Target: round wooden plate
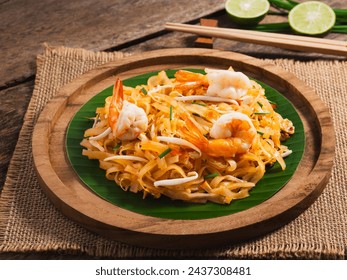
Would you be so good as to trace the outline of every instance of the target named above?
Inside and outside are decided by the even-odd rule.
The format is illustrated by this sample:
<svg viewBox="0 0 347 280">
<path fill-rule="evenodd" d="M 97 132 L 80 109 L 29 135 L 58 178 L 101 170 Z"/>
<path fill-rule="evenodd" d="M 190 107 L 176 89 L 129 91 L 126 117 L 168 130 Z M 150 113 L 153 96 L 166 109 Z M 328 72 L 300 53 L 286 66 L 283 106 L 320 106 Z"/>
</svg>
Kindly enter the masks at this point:
<svg viewBox="0 0 347 280">
<path fill-rule="evenodd" d="M 40 115 L 34 130 L 32 142 L 34 162 L 40 184 L 49 198 L 60 211 L 71 219 L 92 231 L 119 241 L 140 246 L 162 248 L 201 248 L 231 244 L 247 240 L 272 231 L 291 221 L 311 205 L 323 190 L 330 176 L 333 163 L 335 138 L 331 131 L 332 125 L 328 110 L 314 91 L 290 73 L 267 62 L 236 53 L 222 51 L 201 49 L 165 49 L 132 56 L 100 66 L 79 77 L 61 89 L 59 93 L 49 102 Z M 304 125 L 306 139 L 304 155 L 298 169 L 288 183 L 277 193 L 263 203 L 244 211 L 221 217 L 197 220 L 180 220 L 156 218 L 139 214 L 121 208 L 108 202 L 96 195 L 80 181 L 70 164 L 66 154 L 65 143 L 66 131 L 70 121 L 82 105 L 97 93 L 113 84 L 116 76 L 124 79 L 145 73 L 167 69 L 192 68 L 218 68 L 225 69 L 229 66 L 269 85 L 284 94 L 296 108 Z"/>
</svg>

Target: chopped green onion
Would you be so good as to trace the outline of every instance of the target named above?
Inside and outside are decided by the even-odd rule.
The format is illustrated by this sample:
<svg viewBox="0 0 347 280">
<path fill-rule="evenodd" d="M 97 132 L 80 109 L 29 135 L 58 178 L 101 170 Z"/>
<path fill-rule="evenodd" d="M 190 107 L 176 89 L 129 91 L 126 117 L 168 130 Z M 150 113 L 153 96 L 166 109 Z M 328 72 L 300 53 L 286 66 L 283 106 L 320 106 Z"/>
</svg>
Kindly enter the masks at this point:
<svg viewBox="0 0 347 280">
<path fill-rule="evenodd" d="M 255 115 L 263 115 L 270 114 L 270 112 L 254 112 Z"/>
<path fill-rule="evenodd" d="M 121 144 L 119 143 L 117 143 L 117 145 L 113 147 L 113 150 L 116 151 L 121 147 Z"/>
<path fill-rule="evenodd" d="M 203 177 L 206 179 L 214 178 L 220 175 L 220 174 L 216 172 L 216 173 L 209 174 Z"/>
<path fill-rule="evenodd" d="M 144 95 L 147 95 L 148 94 L 147 90 L 143 87 L 142 86 L 141 90 Z"/>
<path fill-rule="evenodd" d="M 263 105 L 261 102 L 257 101 L 257 103 L 262 109 Z"/>
<path fill-rule="evenodd" d="M 157 157 L 162 158 L 172 151 L 171 148 L 169 148 L 167 149 L 161 153 L 161 154 Z"/>
<path fill-rule="evenodd" d="M 170 120 L 174 119 L 173 118 L 173 107 L 171 104 L 170 109 Z"/>
<path fill-rule="evenodd" d="M 257 130 L 257 133 L 262 136 L 264 135 L 264 133 L 260 131 Z"/>
<path fill-rule="evenodd" d="M 201 103 L 200 103 L 193 101 L 195 102 L 190 103 L 193 104 L 199 105 L 205 107 L 208 105 Z"/>
</svg>

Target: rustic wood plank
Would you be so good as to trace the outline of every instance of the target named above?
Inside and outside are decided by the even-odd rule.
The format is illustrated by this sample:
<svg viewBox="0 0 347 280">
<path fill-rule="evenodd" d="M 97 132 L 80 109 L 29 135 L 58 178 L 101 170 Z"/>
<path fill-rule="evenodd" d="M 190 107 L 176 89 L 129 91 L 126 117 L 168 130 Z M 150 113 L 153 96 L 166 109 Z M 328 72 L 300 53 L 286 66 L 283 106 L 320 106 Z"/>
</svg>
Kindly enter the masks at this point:
<svg viewBox="0 0 347 280">
<path fill-rule="evenodd" d="M 224 0 L 213 0 L 189 1 L 179 0 L 175 1 L 153 0 L 142 1 L 126 0 L 111 1 L 103 0 L 97 2 L 89 0 L 82 3 L 67 0 L 57 1 L 48 0 L 40 1 L 34 1 L 14 0 L 0 2 L 0 17 L 2 21 L 0 28 L 0 43 L 2 50 L 0 57 L 2 64 L 0 71 L 0 88 L 19 82 L 33 75 L 35 71 L 35 56 L 42 51 L 42 43 L 47 42 L 53 45 L 65 45 L 71 47 L 81 47 L 93 50 L 104 50 L 126 45 L 130 42 L 150 38 L 162 31 L 164 23 L 168 21 L 175 22 L 185 22 L 195 20 L 224 9 Z M 224 40 L 217 44 L 215 48 L 237 50 L 244 53 L 252 54 L 257 52 L 275 54 L 282 54 L 281 50 L 277 49 L 265 48 L 261 46 L 238 43 L 231 44 Z M 326 3 L 338 8 L 344 7 L 340 0 L 325 0 Z M 223 26 L 234 26 L 225 14 Z M 340 38 L 346 40 L 346 35 L 336 34 L 330 34 L 330 38 Z M 165 46 L 170 48 L 170 42 L 165 42 Z M 193 45 L 180 45 L 189 47 Z"/>
<path fill-rule="evenodd" d="M 42 1 L 28 0 L 15 0 L 1 3 L 0 12 L 1 23 L 0 28 L 0 43 L 1 47 L 0 58 L 2 65 L 0 69 L 0 88 L 14 81 L 19 81 L 34 74 L 35 68 L 35 56 L 42 51 L 42 44 L 46 42 L 53 45 L 64 45 L 70 47 L 80 47 L 92 50 L 105 50 L 155 33 L 163 30 L 163 26 L 166 21 L 183 22 L 194 20 L 222 9 L 225 1 L 205 0 L 193 1 L 178 0 L 174 1 L 156 0 L 137 1 L 133 0 L 123 0 L 111 1 L 107 0 L 93 1 L 72 1 L 66 0 L 56 1 L 48 0 Z"/>
</svg>

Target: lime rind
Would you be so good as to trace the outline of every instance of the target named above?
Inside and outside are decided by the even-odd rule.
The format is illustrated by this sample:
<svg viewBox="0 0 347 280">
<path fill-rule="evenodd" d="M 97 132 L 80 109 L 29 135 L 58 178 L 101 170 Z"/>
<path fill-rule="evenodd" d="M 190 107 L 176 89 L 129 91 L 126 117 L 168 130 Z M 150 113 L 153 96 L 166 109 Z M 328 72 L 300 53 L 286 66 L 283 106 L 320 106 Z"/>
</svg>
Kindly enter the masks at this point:
<svg viewBox="0 0 347 280">
<path fill-rule="evenodd" d="M 242 25 L 254 25 L 260 22 L 265 16 L 270 8 L 270 3 L 266 0 L 227 0 L 225 3 L 225 7 L 226 11 L 231 19 L 236 23 Z"/>
<path fill-rule="evenodd" d="M 336 19 L 336 15 L 332 8 L 326 4 L 321 2 L 315 1 L 307 1 L 309 2 L 304 2 L 297 5 L 289 12 L 288 20 L 291 27 L 295 32 L 306 35 L 321 35 L 327 33 L 335 24 Z"/>
</svg>

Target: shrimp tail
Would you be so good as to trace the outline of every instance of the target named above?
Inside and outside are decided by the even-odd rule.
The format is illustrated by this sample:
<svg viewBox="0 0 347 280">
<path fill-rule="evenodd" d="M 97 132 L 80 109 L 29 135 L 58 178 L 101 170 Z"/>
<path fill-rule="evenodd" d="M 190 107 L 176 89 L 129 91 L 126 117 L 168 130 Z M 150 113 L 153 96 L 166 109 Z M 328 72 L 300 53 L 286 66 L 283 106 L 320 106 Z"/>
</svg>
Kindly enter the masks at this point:
<svg viewBox="0 0 347 280">
<path fill-rule="evenodd" d="M 114 104 L 117 108 L 117 109 L 119 112 L 122 108 L 123 98 L 124 100 L 123 85 L 121 79 L 117 78 L 113 88 L 113 94 L 111 104 Z"/>
<path fill-rule="evenodd" d="M 182 82 L 189 82 L 198 81 L 207 86 L 208 86 L 208 81 L 205 75 L 184 70 L 180 70 L 175 73 L 175 77 L 177 81 Z"/>
<path fill-rule="evenodd" d="M 196 90 L 201 87 L 207 89 L 209 85 L 208 81 L 205 75 L 184 70 L 180 70 L 176 72 L 175 77 L 177 83 L 178 81 L 178 84 L 174 87 L 177 89 L 183 92 L 185 92 L 191 90 Z"/>
<path fill-rule="evenodd" d="M 118 78 L 117 78 L 113 88 L 113 93 L 110 105 L 109 112 L 108 122 L 110 127 L 113 128 L 117 121 L 120 113 L 122 109 L 123 105 L 124 94 L 123 93 L 123 86 L 122 81 Z"/>
</svg>

